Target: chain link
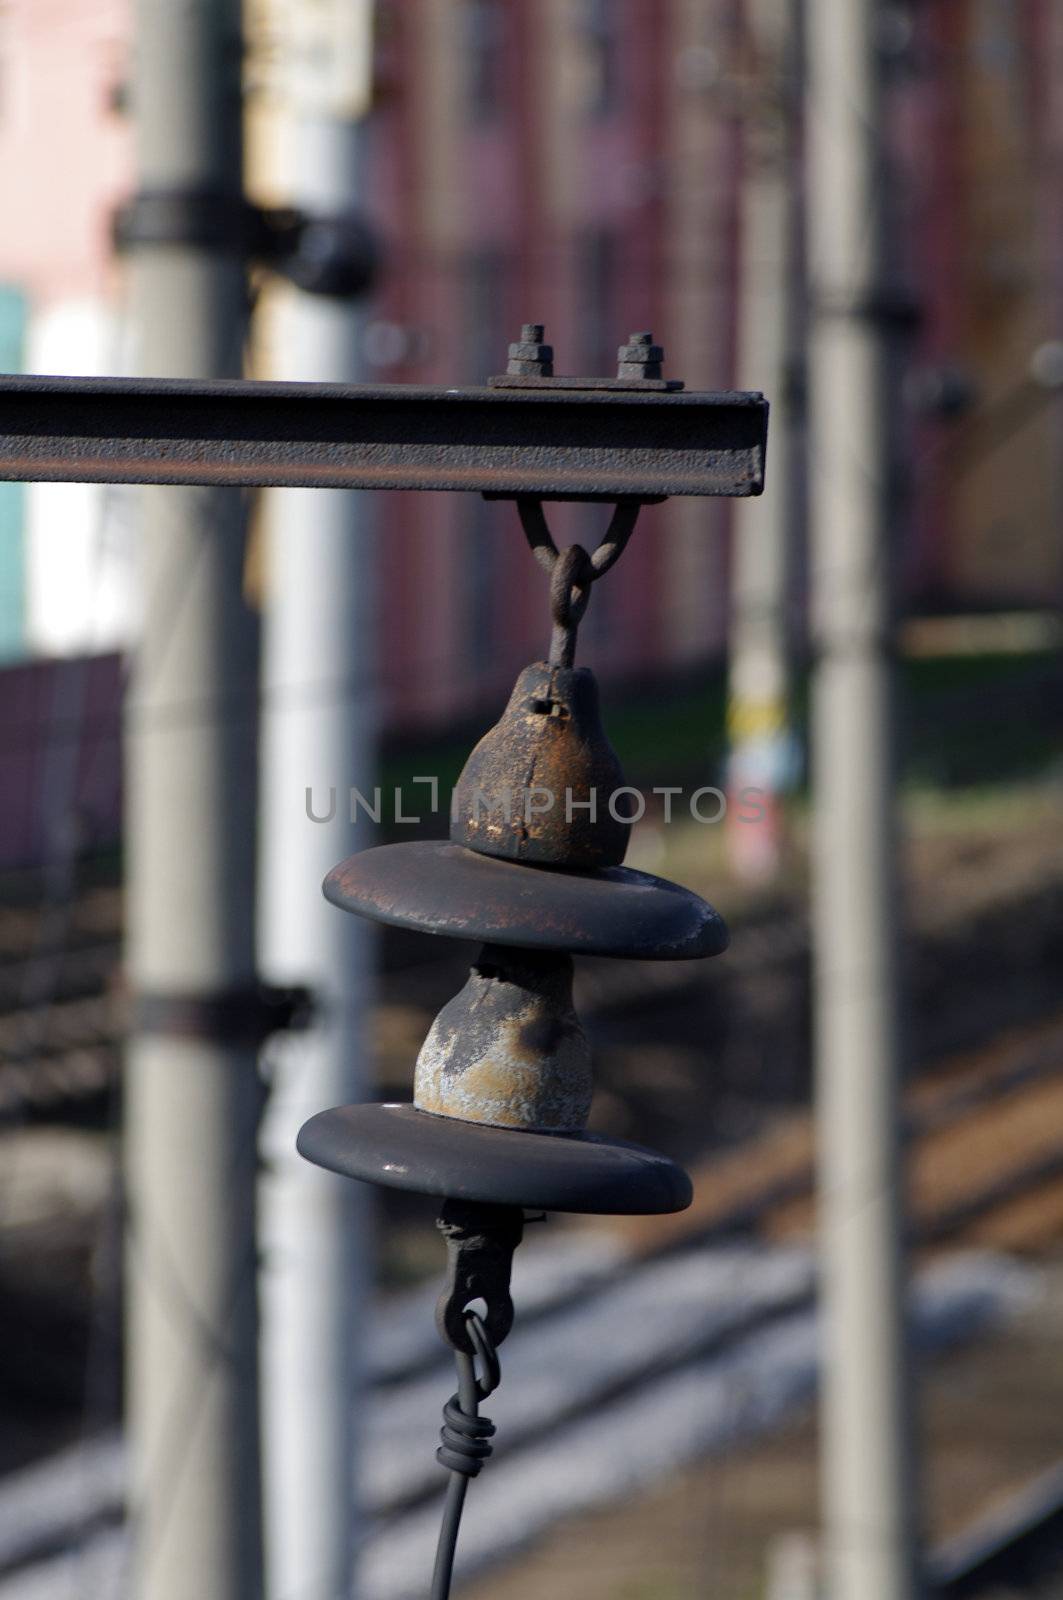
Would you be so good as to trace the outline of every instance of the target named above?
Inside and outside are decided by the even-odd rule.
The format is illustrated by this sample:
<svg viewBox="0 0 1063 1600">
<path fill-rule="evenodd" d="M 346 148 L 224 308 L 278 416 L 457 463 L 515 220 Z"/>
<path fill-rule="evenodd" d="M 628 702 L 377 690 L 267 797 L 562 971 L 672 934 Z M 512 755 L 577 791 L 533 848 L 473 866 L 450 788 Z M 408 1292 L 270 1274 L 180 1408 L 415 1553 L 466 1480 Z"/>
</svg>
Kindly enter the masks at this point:
<svg viewBox="0 0 1063 1600">
<path fill-rule="evenodd" d="M 551 578 L 551 609 L 554 627 L 549 660 L 553 664 L 569 668 L 573 664 L 577 629 L 589 602 L 591 585 L 614 565 L 624 550 L 636 524 L 642 502 L 636 499 L 616 501 L 606 535 L 591 555 L 577 543 L 560 552 L 550 532 L 541 500 L 518 496 L 517 505 L 522 527 L 533 555 Z"/>
</svg>

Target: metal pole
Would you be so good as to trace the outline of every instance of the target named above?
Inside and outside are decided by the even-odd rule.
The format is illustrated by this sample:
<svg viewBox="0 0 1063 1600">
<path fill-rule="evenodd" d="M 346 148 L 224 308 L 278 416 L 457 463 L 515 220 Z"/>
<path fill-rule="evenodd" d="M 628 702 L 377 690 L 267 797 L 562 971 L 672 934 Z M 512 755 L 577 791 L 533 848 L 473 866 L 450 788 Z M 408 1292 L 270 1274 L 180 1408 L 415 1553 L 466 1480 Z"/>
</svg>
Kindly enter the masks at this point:
<svg viewBox="0 0 1063 1600">
<path fill-rule="evenodd" d="M 316 999 L 311 1028 L 275 1039 L 269 1052 L 273 1086 L 264 1125 L 260 1213 L 264 1251 L 262 1281 L 267 1593 L 277 1599 L 336 1600 L 351 1594 L 357 1528 L 355 1478 L 362 1314 L 368 1292 L 370 1193 L 310 1164 L 296 1153 L 296 1132 L 314 1111 L 367 1096 L 367 1024 L 373 954 L 370 930 L 356 918 L 339 916 L 323 899 L 320 884 L 329 867 L 368 839 L 365 813 L 352 834 L 348 796 L 353 785 L 371 801 L 375 771 L 373 544 L 370 497 L 346 490 L 278 489 L 266 496 L 266 531 L 260 953 L 264 974 L 275 982 L 308 985 Z M 350 210 L 361 192 L 364 136 L 355 114 L 331 94 L 330 50 L 296 53 L 304 64 L 286 96 L 292 116 L 284 146 L 292 165 L 286 198 L 312 214 Z M 278 289 L 269 325 L 270 377 L 297 380 L 350 381 L 360 378 L 362 314 L 347 301 Z"/>
<path fill-rule="evenodd" d="M 886 403 L 891 301 L 886 274 L 885 168 L 882 96 L 875 44 L 877 0 L 808 0 L 807 56 L 808 216 L 811 307 L 810 372 L 812 574 L 816 660 L 813 689 L 815 1006 L 821 1245 L 824 1327 L 822 1431 L 825 1554 L 830 1600 L 910 1600 L 918 1591 L 901 1237 L 903 1220 L 899 1142 L 901 1056 L 897 943 L 898 889 L 893 742 L 891 544 L 896 532 L 888 524 L 888 412 Z"/>
<path fill-rule="evenodd" d="M 796 29 L 790 4 L 781 7 L 776 0 L 750 0 L 747 13 L 762 66 L 758 94 L 747 117 L 741 196 L 741 282 L 738 340 L 739 384 L 750 374 L 773 397 L 772 462 L 762 498 L 736 502 L 734 509 L 728 707 L 729 765 L 728 846 L 735 870 L 751 881 L 769 881 L 778 871 L 783 843 L 781 796 L 795 782 L 798 757 L 791 723 L 788 621 L 790 553 L 799 519 L 795 511 L 791 466 L 792 386 L 795 282 L 792 104 Z M 751 813 L 741 798 L 747 789 L 757 790 L 756 809 Z"/>
<path fill-rule="evenodd" d="M 256 652 L 254 618 L 242 600 L 243 528 L 241 496 L 229 489 L 150 489 L 143 493 L 143 628 L 127 708 L 127 959 L 137 1010 L 128 1056 L 126 1099 L 129 1318 L 128 1401 L 133 1460 L 131 1496 L 135 1543 L 133 1591 L 140 1600 L 259 1600 L 261 1585 L 254 1199 L 259 1082 L 244 1004 L 253 978 Z M 138 367 L 145 375 L 239 376 L 245 325 L 245 284 L 239 223 L 241 198 L 240 0 L 138 0 L 135 89 L 141 205 L 131 276 Z"/>
</svg>

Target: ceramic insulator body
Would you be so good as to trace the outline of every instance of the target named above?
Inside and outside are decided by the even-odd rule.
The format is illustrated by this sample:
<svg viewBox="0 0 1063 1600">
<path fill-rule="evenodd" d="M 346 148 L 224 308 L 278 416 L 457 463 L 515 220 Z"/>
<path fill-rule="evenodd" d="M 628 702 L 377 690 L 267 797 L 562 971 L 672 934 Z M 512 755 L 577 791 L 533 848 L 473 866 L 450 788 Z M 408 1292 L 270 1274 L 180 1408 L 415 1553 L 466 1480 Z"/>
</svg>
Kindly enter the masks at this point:
<svg viewBox="0 0 1063 1600">
<path fill-rule="evenodd" d="M 572 1003 L 573 964 L 570 956 L 486 945 L 461 992 L 443 1008 L 427 1036 L 416 1064 L 414 1102 L 420 1110 L 465 1121 L 528 1131 L 576 1133 L 585 1127 L 593 1090 L 590 1050 Z"/>
</svg>

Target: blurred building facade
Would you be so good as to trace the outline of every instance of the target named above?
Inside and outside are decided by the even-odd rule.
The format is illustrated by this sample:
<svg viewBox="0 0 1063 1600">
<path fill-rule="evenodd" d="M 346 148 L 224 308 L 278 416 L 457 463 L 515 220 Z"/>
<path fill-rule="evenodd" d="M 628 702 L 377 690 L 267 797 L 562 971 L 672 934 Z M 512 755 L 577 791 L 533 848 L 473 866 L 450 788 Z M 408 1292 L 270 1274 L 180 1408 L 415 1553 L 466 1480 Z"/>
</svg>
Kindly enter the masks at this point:
<svg viewBox="0 0 1063 1600">
<path fill-rule="evenodd" d="M 112 251 L 111 220 L 114 208 L 131 187 L 133 159 L 125 88 L 129 66 L 131 10 L 128 0 L 17 0 L 0 8 L 0 166 L 6 223 L 0 235 L 0 358 L 6 371 L 82 374 L 124 370 L 121 337 L 121 284 Z M 0 660 L 115 648 L 128 640 L 132 624 L 131 528 L 122 513 L 129 496 L 91 485 L 2 485 L 0 489 Z"/>
<path fill-rule="evenodd" d="M 733 381 L 740 111 L 719 89 L 737 40 L 734 7 L 718 4 L 651 5 L 575 0 L 447 5 L 414 0 L 381 9 L 378 37 L 377 212 L 389 254 L 377 328 L 381 374 L 414 381 L 477 382 L 504 368 L 507 345 L 525 321 L 544 322 L 559 372 L 602 376 L 615 374 L 618 347 L 633 330 L 650 330 L 666 350 L 666 373 L 694 387 L 728 387 Z M 470 684 L 499 694 L 519 661 L 545 648 L 545 587 L 523 547 L 512 506 L 412 498 L 387 512 L 401 538 L 384 540 L 390 563 L 388 632 L 406 639 L 396 702 L 418 714 L 445 714 L 467 701 Z M 622 563 L 597 590 L 583 630 L 600 669 L 630 675 L 681 665 L 722 649 L 726 614 L 726 504 L 677 503 L 649 510 Z M 604 527 L 602 508 L 554 511 L 558 536 L 593 545 Z"/>
<path fill-rule="evenodd" d="M 780 263 L 746 258 L 738 203 L 748 163 L 765 159 L 764 125 L 796 89 L 791 66 L 762 49 L 742 0 L 378 0 L 375 11 L 371 190 L 363 199 L 382 234 L 385 263 L 365 346 L 374 376 L 387 381 L 470 383 L 503 369 L 507 346 L 525 320 L 544 321 L 559 371 L 608 375 L 629 332 L 649 328 L 666 349 L 666 372 L 691 386 L 724 388 L 735 382 L 738 297 L 780 294 Z M 934 7 L 891 8 L 890 77 L 901 185 L 899 264 L 921 313 L 909 347 L 916 397 L 973 394 L 968 418 L 913 408 L 900 422 L 907 449 L 896 502 L 910 606 L 1036 605 L 1060 596 L 1060 415 L 1030 363 L 1063 329 L 1063 17 L 1051 0 L 940 0 Z M 123 370 L 122 277 L 110 250 L 110 215 L 134 179 L 127 101 L 131 0 L 8 0 L 2 11 L 0 153 L 9 217 L 0 246 L 0 351 L 28 370 Z M 381 538 L 385 716 L 394 724 L 435 723 L 500 698 L 516 666 L 545 645 L 545 587 L 520 538 L 512 506 L 441 496 L 384 497 Z M 3 490 L 0 500 L 0 647 L 8 657 L 103 649 L 125 643 L 134 631 L 124 499 L 80 486 Z M 729 505 L 678 501 L 648 510 L 624 560 L 596 592 L 583 631 L 604 674 L 644 679 L 721 655 L 727 635 Z M 252 110 L 251 181 L 256 182 L 255 112 L 295 0 L 258 0 L 249 7 L 248 102 Z M 558 508 L 557 537 L 593 543 L 605 518 L 598 508 Z M 775 150 L 779 182 L 799 187 L 800 151 Z"/>
<path fill-rule="evenodd" d="M 914 8 L 907 110 L 898 142 L 909 212 L 911 270 L 921 317 L 915 355 L 923 370 L 952 375 L 968 385 L 972 406 L 967 418 L 924 423 L 916 442 L 909 501 L 907 578 L 912 598 L 925 608 L 1058 605 L 1063 597 L 1061 450 L 1063 439 L 1063 80 L 1063 12 L 1049 0 L 944 0 L 941 5 Z"/>
</svg>

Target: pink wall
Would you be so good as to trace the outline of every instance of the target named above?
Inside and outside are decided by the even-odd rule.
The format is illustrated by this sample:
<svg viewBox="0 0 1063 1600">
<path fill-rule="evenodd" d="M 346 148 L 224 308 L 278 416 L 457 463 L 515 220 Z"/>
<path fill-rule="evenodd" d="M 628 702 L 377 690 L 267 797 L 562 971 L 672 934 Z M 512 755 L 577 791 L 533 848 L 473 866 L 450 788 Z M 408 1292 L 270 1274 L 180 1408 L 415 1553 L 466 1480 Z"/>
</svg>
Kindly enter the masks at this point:
<svg viewBox="0 0 1063 1600">
<path fill-rule="evenodd" d="M 110 217 L 115 205 L 131 186 L 131 123 L 116 104 L 127 78 L 131 19 L 129 0 L 6 0 L 0 23 L 4 104 L 0 116 L 0 167 L 5 226 L 0 235 L 0 279 L 20 284 L 37 306 L 68 298 L 106 296 L 110 280 Z"/>
</svg>

